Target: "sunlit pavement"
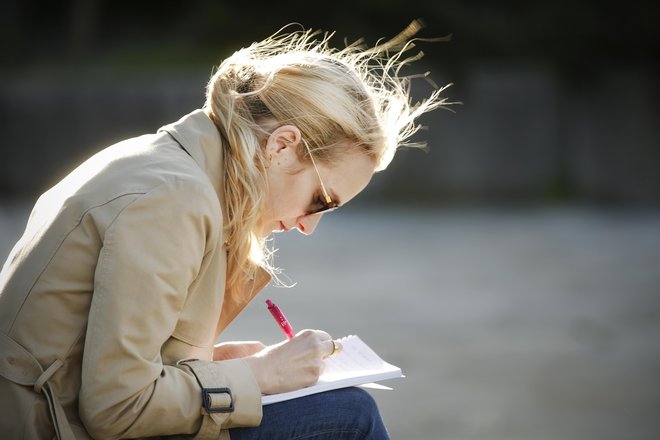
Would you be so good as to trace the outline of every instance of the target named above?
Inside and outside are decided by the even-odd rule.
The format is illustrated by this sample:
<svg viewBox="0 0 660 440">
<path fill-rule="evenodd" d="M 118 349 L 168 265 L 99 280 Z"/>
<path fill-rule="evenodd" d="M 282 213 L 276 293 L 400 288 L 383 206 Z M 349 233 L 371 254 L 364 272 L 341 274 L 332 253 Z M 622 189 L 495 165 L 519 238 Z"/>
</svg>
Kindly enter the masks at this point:
<svg viewBox="0 0 660 440">
<path fill-rule="evenodd" d="M 294 232 L 276 235 L 273 245 L 279 249 L 274 263 L 285 269 L 283 281 L 298 283 L 291 289 L 269 287 L 229 328 L 222 339 L 258 339 L 270 344 L 283 338 L 266 309 L 266 297 L 279 304 L 296 329 L 322 328 L 336 337 L 356 333 L 387 360 L 403 368 L 406 378 L 386 382 L 394 391 L 372 390 L 393 438 L 459 440 L 660 439 L 660 211 L 587 209 L 579 207 L 505 210 L 455 209 L 428 211 L 340 211 L 325 216 L 315 234 L 307 238 Z M 4 205 L 0 211 L 0 256 L 6 256 L 27 215 L 26 205 Z"/>
</svg>

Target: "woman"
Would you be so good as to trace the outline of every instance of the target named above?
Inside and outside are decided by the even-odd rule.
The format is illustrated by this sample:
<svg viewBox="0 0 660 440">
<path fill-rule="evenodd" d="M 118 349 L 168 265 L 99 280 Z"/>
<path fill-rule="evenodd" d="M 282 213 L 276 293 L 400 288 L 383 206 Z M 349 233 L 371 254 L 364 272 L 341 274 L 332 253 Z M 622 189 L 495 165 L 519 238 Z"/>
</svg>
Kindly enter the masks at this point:
<svg viewBox="0 0 660 440">
<path fill-rule="evenodd" d="M 316 382 L 324 361 L 337 348 L 327 332 L 308 329 L 275 346 L 241 342 L 213 345 L 224 329 L 277 272 L 269 263 L 265 240 L 271 233 L 295 229 L 311 235 L 324 213 L 348 202 L 368 184 L 374 172 L 385 169 L 398 146 L 417 130 L 416 117 L 442 104 L 438 90 L 422 103 L 410 107 L 406 80 L 392 75 L 418 26 L 414 24 L 390 43 L 369 50 L 356 45 L 340 50 L 330 49 L 327 36 L 317 41 L 312 31 L 280 33 L 235 53 L 221 64 L 208 82 L 206 105 L 154 133 L 124 141 L 103 150 L 78 167 L 37 201 L 24 233 L 7 260 L 0 276 L 0 431 L 8 438 L 129 438 L 178 435 L 199 438 L 344 438 L 384 438 L 388 436 L 372 399 L 359 389 L 345 389 L 262 407 L 261 395 L 296 390 Z"/>
</svg>

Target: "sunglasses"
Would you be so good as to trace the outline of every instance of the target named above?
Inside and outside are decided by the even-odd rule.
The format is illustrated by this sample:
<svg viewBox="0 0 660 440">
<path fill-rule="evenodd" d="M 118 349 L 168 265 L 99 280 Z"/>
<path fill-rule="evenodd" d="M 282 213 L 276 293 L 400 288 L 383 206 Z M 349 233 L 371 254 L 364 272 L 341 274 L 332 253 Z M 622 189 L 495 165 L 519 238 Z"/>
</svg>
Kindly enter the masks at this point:
<svg viewBox="0 0 660 440">
<path fill-rule="evenodd" d="M 323 212 L 328 212 L 338 208 L 340 204 L 334 201 L 329 195 L 324 184 L 308 143 L 303 138 L 302 140 L 307 150 L 312 163 L 319 179 L 322 191 L 322 197 L 318 197 L 310 207 L 307 212 L 308 215 L 317 214 Z"/>
</svg>

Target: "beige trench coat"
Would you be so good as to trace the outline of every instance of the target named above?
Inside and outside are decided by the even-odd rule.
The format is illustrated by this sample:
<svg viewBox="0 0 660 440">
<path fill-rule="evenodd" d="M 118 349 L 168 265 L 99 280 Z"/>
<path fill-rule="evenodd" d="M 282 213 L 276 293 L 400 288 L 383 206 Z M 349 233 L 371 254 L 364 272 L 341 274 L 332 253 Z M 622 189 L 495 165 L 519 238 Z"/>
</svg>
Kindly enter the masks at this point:
<svg viewBox="0 0 660 440">
<path fill-rule="evenodd" d="M 3 439 L 102 438 L 134 438 L 178 434 L 207 438 L 228 438 L 227 427 L 259 425 L 261 418 L 261 395 L 248 364 L 241 360 L 212 362 L 213 343 L 220 333 L 246 304 L 237 298 L 252 298 L 269 281 L 265 272 L 260 272 L 245 295 L 225 294 L 226 252 L 223 243 L 222 141 L 216 128 L 205 112 L 199 109 L 153 134 L 130 139 L 105 149 L 78 167 L 37 201 L 24 234 L 11 253 L 0 274 L 0 431 Z"/>
</svg>

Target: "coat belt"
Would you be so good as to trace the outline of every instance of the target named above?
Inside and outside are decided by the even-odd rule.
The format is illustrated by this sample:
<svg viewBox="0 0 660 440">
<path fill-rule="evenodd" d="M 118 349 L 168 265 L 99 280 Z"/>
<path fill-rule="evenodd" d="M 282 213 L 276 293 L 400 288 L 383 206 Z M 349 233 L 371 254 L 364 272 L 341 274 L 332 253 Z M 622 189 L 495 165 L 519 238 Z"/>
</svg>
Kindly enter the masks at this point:
<svg viewBox="0 0 660 440">
<path fill-rule="evenodd" d="M 29 351 L 8 336 L 4 332 L 0 332 L 0 351 L 3 355 L 0 359 L 0 376 L 17 384 L 25 386 L 32 386 L 35 392 L 44 394 L 47 400 L 52 420 L 59 440 L 76 440 L 75 436 L 58 397 L 49 383 L 50 378 L 63 364 L 63 360 L 57 359 L 44 370 L 40 364 Z"/>
</svg>

